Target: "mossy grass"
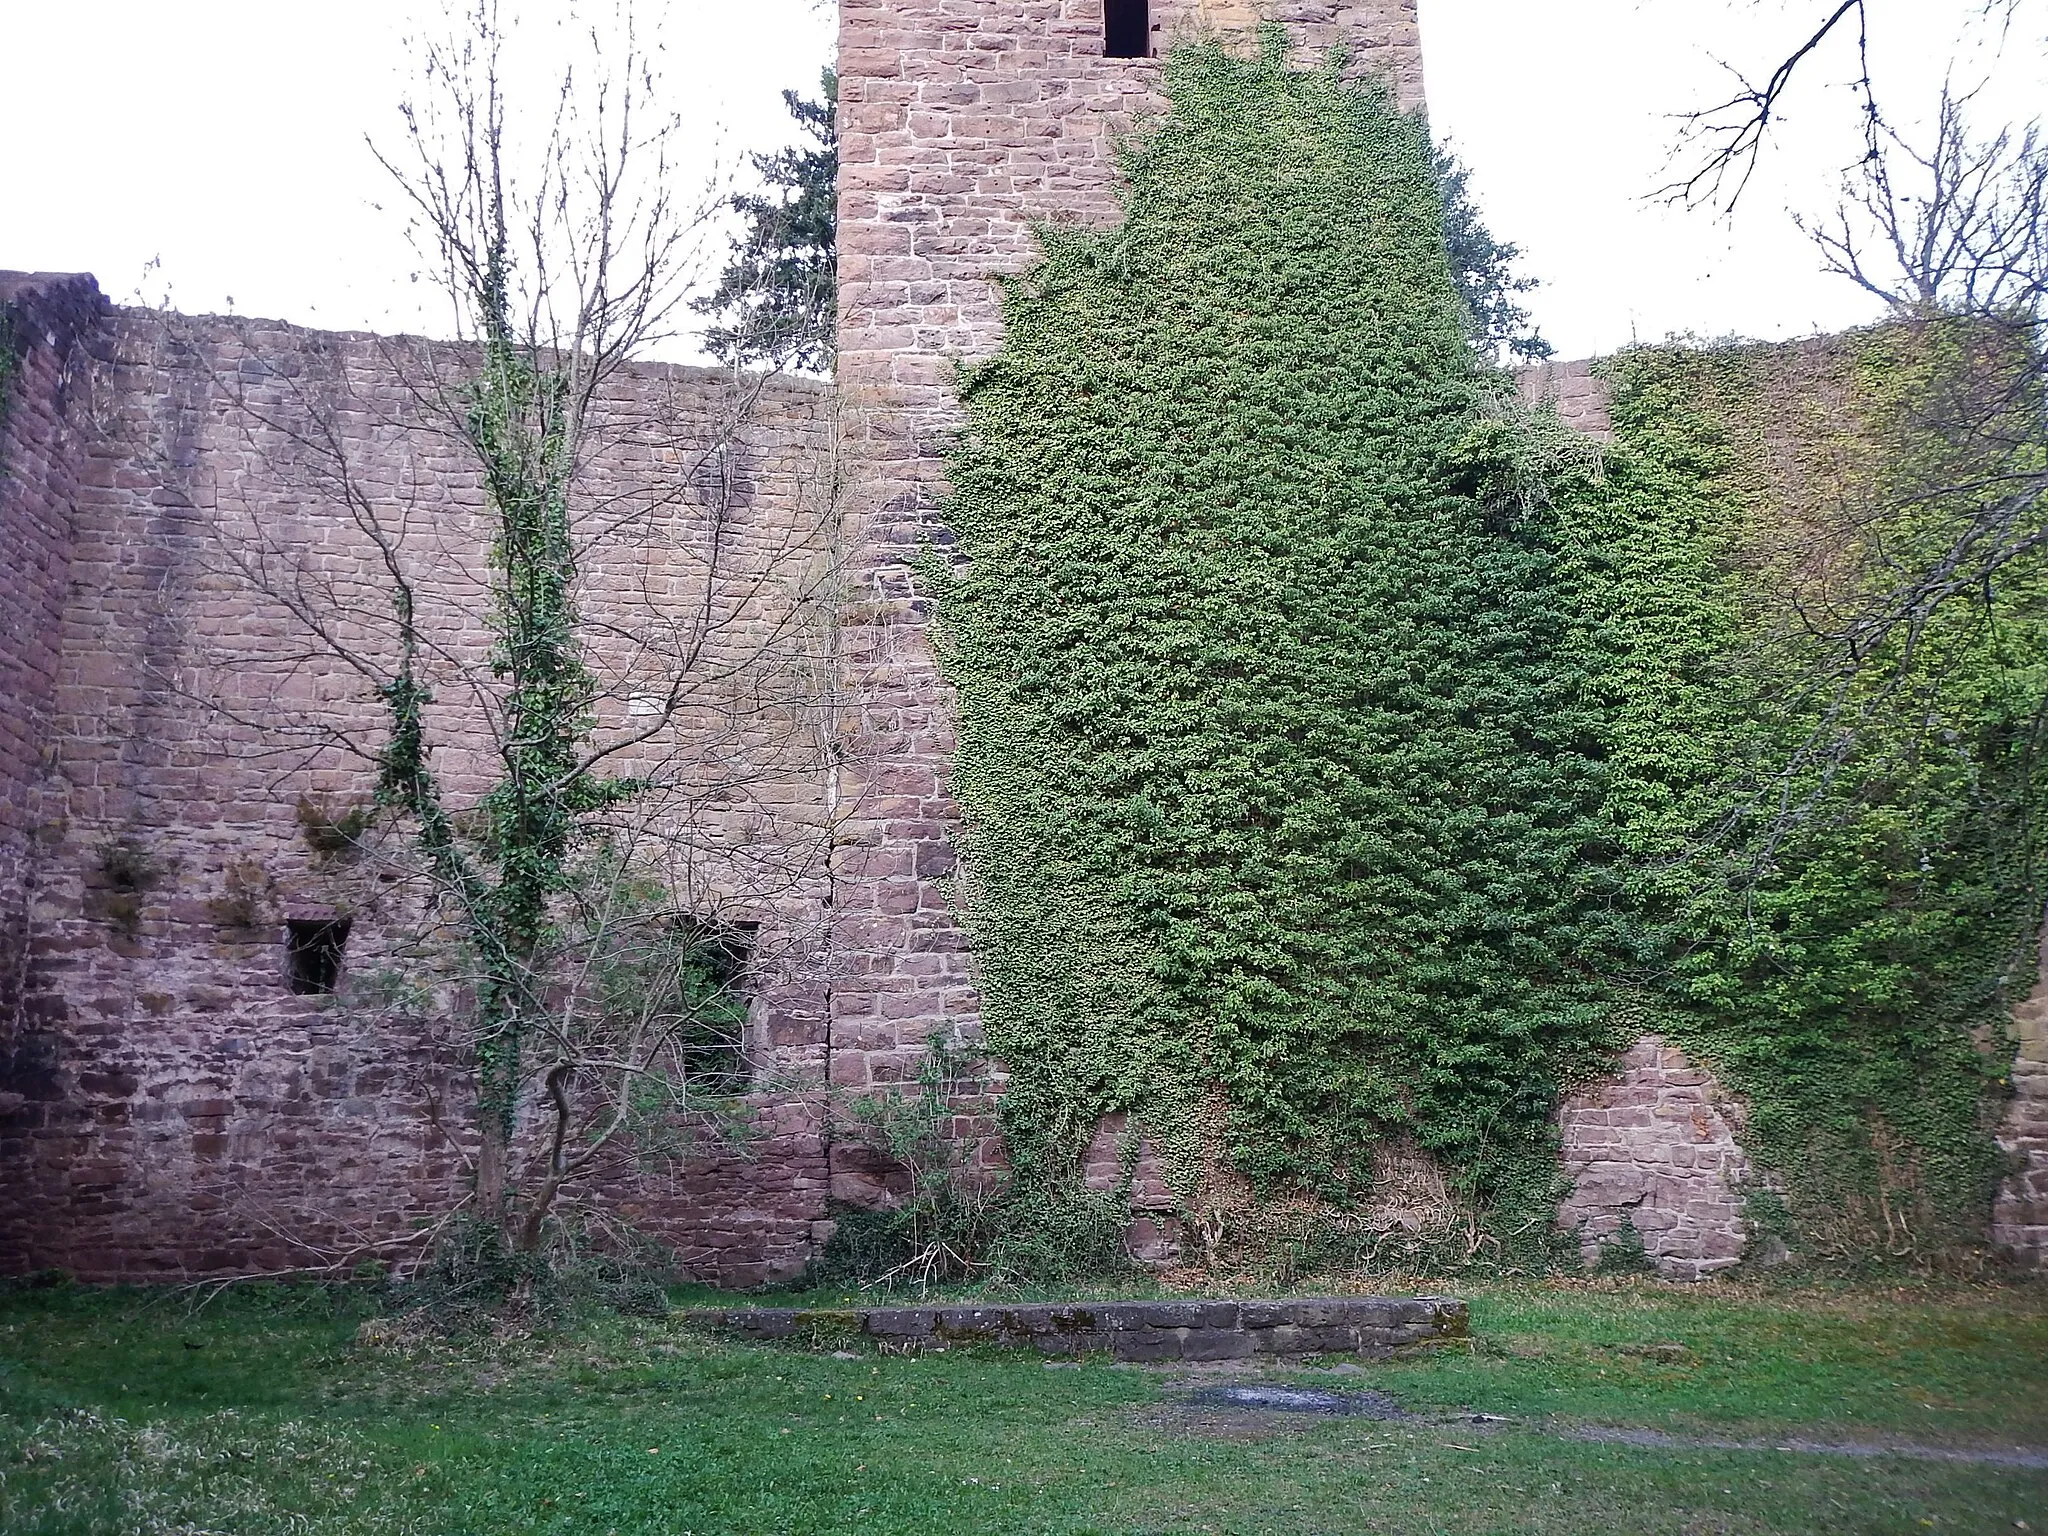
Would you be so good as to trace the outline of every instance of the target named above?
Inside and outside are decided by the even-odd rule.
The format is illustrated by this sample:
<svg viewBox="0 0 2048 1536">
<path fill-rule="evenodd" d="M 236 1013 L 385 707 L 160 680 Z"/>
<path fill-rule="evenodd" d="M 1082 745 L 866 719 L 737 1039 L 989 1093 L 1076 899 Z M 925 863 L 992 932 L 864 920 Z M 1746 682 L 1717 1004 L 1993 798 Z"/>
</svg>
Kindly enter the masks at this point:
<svg viewBox="0 0 2048 1536">
<path fill-rule="evenodd" d="M 2048 1443 L 2048 1295 L 2037 1288 L 1669 1286 L 1615 1280 L 1485 1287 L 1473 1293 L 1473 1345 L 1334 1375 L 1304 1363 L 1287 1380 L 1388 1391 L 1421 1417 L 1408 1423 L 1257 1418 L 1228 1422 L 1184 1410 L 1175 1373 L 1092 1364 L 1050 1371 L 1034 1357 L 982 1353 L 909 1359 L 732 1345 L 694 1334 L 673 1320 L 597 1315 L 549 1333 L 456 1339 L 375 1320 L 364 1292 L 270 1289 L 226 1293 L 200 1308 L 189 1293 L 18 1290 L 0 1298 L 0 1528 L 15 1536 L 186 1530 L 317 1533 L 805 1533 L 1198 1533 L 1287 1536 L 1342 1530 L 1593 1532 L 2010 1530 L 2048 1505 L 2048 1473 L 2004 1466 L 1573 1442 L 1561 1432 L 1576 1423 L 1650 1429 L 1674 1437 L 1989 1446 Z M 1474 1411 L 1513 1421 L 1475 1426 Z"/>
</svg>

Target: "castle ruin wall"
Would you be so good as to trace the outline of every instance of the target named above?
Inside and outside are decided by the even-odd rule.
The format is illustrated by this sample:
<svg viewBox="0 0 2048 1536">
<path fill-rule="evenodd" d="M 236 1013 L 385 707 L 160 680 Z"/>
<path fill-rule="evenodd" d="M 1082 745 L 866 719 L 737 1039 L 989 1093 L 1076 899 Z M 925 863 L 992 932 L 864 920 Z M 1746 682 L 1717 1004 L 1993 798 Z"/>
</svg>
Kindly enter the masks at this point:
<svg viewBox="0 0 2048 1536">
<path fill-rule="evenodd" d="M 96 286 L 83 279 L 0 272 L 0 344 L 11 357 L 0 402 L 0 701 L 0 908 L 0 1071 L 17 1055 L 37 822 L 37 794 L 59 664 L 59 643 L 71 544 L 70 506 L 77 479 L 84 403 L 78 377 L 78 338 L 96 324 L 102 304 Z"/>
<path fill-rule="evenodd" d="M 1645 1034 L 1626 1053 L 1611 1076 L 1569 1095 L 1559 1110 L 1559 1130 L 1563 1169 L 1572 1186 L 1558 1214 L 1561 1228 L 1578 1236 L 1583 1262 L 1591 1267 L 1630 1228 L 1640 1237 L 1643 1256 L 1665 1278 L 1697 1280 L 1740 1263 L 1748 1240 L 1741 1199 L 1750 1165 L 1737 1140 L 1739 1111 L 1721 1092 L 1713 1076 L 1659 1036 Z"/>
<path fill-rule="evenodd" d="M 397 964 L 422 919 L 416 891 L 321 852 L 311 823 L 365 804 L 369 777 L 324 735 L 376 729 L 359 677 L 309 657 L 281 590 L 375 599 L 378 569 L 320 444 L 331 433 L 358 493 L 414 531 L 446 645 L 474 662 L 489 642 L 478 608 L 488 541 L 475 469 L 420 417 L 421 397 L 462 374 L 461 349 L 254 321 L 109 311 L 89 278 L 0 276 L 22 358 L 0 439 L 0 1018 L 0 1273 L 56 1266 L 89 1278 L 139 1280 L 305 1269 L 341 1251 L 384 1252 L 448 1212 L 468 1188 L 465 1055 L 417 1016 L 355 998 L 298 996 L 284 986 L 281 929 L 288 919 L 350 914 L 352 972 Z M 686 707 L 677 730 L 701 761 L 683 885 L 708 910 L 751 925 L 774 958 L 749 1021 L 756 1133 L 750 1144 L 611 1171 L 599 1206 L 675 1246 L 687 1270 L 730 1285 L 790 1278 L 818 1251 L 834 1201 L 878 1206 L 902 1190 L 902 1169 L 829 1129 L 828 1090 L 863 1092 L 911 1081 L 932 1035 L 976 1041 L 981 1007 L 953 888 L 960 815 L 949 788 L 954 716 L 912 570 L 922 549 L 946 549 L 944 459 L 958 419 L 955 371 L 1001 345 L 1000 279 L 1031 264 L 1040 222 L 1110 225 L 1120 216 L 1118 144 L 1164 110 L 1159 53 L 1184 37 L 1282 24 L 1304 63 L 1337 47 L 1414 108 L 1424 90 L 1414 0 L 1154 0 L 1152 58 L 1105 58 L 1102 0 L 843 0 L 840 37 L 840 387 L 775 380 L 739 411 L 729 374 L 645 367 L 621 382 L 595 472 L 599 501 L 633 506 L 636 527 L 586 573 L 595 609 L 709 616 L 707 657 L 762 655 Z M 1740 1118 L 1702 1067 L 1649 1037 L 1559 1112 L 1573 1226 L 1589 1260 L 1629 1221 L 1662 1273 L 1698 1277 L 1742 1254 Z M 2048 1250 L 2048 1013 L 2037 995 L 2018 1011 L 2019 1058 L 2002 1142 L 2016 1162 L 1997 1204 L 1995 1238 L 2038 1259 Z M 1525 370 L 1520 388 L 1584 432 L 1611 436 L 1610 387 L 1592 363 Z M 600 729 L 629 729 L 646 643 L 606 661 Z M 477 791 L 481 718 L 449 700 L 450 786 Z M 960 1104 L 955 1130 L 991 1170 L 1002 1160 L 988 1099 Z M 832 624 L 787 623 L 790 592 L 835 582 Z M 1091 1184 L 1121 1180 L 1120 1124 L 1090 1151 Z M 231 556 L 237 529 L 279 590 L 256 593 Z M 702 577 L 714 549 L 747 579 L 721 596 Z M 1169 1193 L 1141 1176 L 1139 1205 L 1163 1212 Z"/>
<path fill-rule="evenodd" d="M 1565 1206 L 1565 1226 L 1579 1230 L 1587 1263 L 1628 1218 L 1642 1232 L 1647 1256 L 1667 1276 L 1701 1275 L 1734 1263 L 1744 1253 L 1745 1230 L 1732 1178 L 1739 1174 L 1740 1152 L 1717 1107 L 1719 1096 L 1709 1077 L 1694 1082 L 1695 1066 L 1646 1035 L 1623 1060 L 1614 1076 L 1570 1099 L 1561 1112 L 1565 1167 L 1576 1185 Z M 1989 1237 L 1993 1248 L 2028 1268 L 2048 1268 L 2048 967 L 2013 1010 L 2010 1091 L 1995 1137 L 2009 1164 L 1994 1197 Z M 1552 406 L 1567 425 L 1596 438 L 1612 439 L 1613 385 L 1596 360 L 1550 361 L 1518 371 L 1517 386 L 1524 401 Z M 1804 359 L 1826 357 L 1832 338 L 1813 338 L 1784 344 L 1781 350 L 1798 376 L 1822 374 Z M 1773 458 L 1788 478 L 1800 476 L 1793 453 L 1782 447 Z M 1693 1121 L 1702 1138 L 1698 1146 L 1686 1147 L 1683 1121 Z"/>
<path fill-rule="evenodd" d="M 2031 1269 L 2048 1270 L 2048 954 L 2044 954 L 2042 968 L 2029 994 L 2013 1011 L 2014 1059 L 2009 1079 L 2010 1094 L 1997 1139 L 2009 1162 L 2007 1175 L 2000 1185 L 1994 1202 L 1991 1235 L 1994 1243 Z"/>
<path fill-rule="evenodd" d="M 947 443 L 958 422 L 955 371 L 1001 345 L 1000 277 L 1026 269 L 1038 252 L 1033 228 L 1043 222 L 1109 226 L 1120 216 L 1119 143 L 1165 109 L 1159 58 L 1106 58 L 1103 0 L 843 0 L 840 10 L 839 356 L 850 599 L 841 636 L 848 704 L 843 824 L 835 854 L 834 1083 L 857 1092 L 910 1079 L 930 1037 L 978 1040 L 980 1012 L 963 928 L 950 891 L 961 815 L 950 791 L 954 706 L 932 652 L 927 608 L 912 574 L 919 550 L 952 542 L 942 520 Z M 1403 106 L 1422 105 L 1420 33 L 1412 0 L 1172 0 L 1154 7 L 1155 54 L 1186 36 L 1213 31 L 1249 47 L 1248 26 L 1279 22 L 1304 60 L 1343 47 L 1354 70 L 1390 79 Z M 834 1195 L 852 1204 L 885 1204 L 889 1194 L 871 1160 L 849 1146 L 835 1164 Z M 1000 1158 L 992 1125 L 984 1125 L 983 1161 Z"/>
<path fill-rule="evenodd" d="M 388 640 L 388 598 L 358 513 L 401 532 L 435 645 L 476 670 L 490 642 L 479 601 L 490 538 L 476 468 L 422 410 L 464 367 L 459 349 L 246 321 L 114 311 L 89 331 L 93 417 L 72 469 L 8 480 L 6 527 L 58 505 L 68 523 L 68 590 L 34 660 L 50 674 L 31 798 L 33 875 L 23 1003 L 0 1088 L 0 1272 L 56 1267 L 90 1279 L 146 1280 L 316 1268 L 342 1254 L 391 1257 L 463 1199 L 471 1151 L 466 1055 L 426 1013 L 347 985 L 336 995 L 297 995 L 286 986 L 285 923 L 349 915 L 347 978 L 363 983 L 404 965 L 422 940 L 424 904 L 395 861 L 322 852 L 319 828 L 369 803 L 371 769 L 333 746 L 340 733 L 373 741 L 382 719 L 362 677 L 309 640 L 308 613 L 369 658 Z M 830 728 L 819 708 L 829 633 L 788 622 L 786 592 L 830 575 L 832 408 L 825 386 L 779 380 L 741 403 L 727 374 L 655 367 L 635 371 L 601 405 L 592 504 L 634 527 L 585 568 L 584 600 L 616 634 L 634 612 L 700 649 L 708 682 L 678 718 L 676 768 L 690 787 L 690 837 L 677 843 L 684 889 L 711 916 L 751 925 L 767 958 L 748 1026 L 755 1123 L 747 1144 L 608 1169 L 596 1203 L 674 1246 L 687 1272 L 733 1285 L 791 1277 L 810 1259 L 825 1211 L 826 927 Z M 481 786 L 482 715 L 453 689 L 433 725 L 446 746 L 436 763 L 458 805 Z M 631 647 L 599 658 L 599 730 L 626 729 L 645 656 Z M 10 836 L 20 774 L 9 757 Z M 730 582 L 706 578 L 713 544 Z"/>
</svg>

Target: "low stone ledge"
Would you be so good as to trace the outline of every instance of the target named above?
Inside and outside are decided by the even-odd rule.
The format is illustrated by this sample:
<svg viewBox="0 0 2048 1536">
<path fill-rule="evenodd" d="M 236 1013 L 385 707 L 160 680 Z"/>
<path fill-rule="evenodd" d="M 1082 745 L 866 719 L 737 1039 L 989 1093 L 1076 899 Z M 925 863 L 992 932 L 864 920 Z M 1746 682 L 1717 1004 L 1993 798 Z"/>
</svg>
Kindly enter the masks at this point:
<svg viewBox="0 0 2048 1536">
<path fill-rule="evenodd" d="M 861 1309 L 736 1308 L 683 1313 L 685 1324 L 754 1341 L 794 1341 L 818 1347 L 860 1341 L 891 1352 L 933 1352 L 961 1344 L 1017 1348 L 1058 1356 L 1106 1353 L 1122 1361 L 1206 1361 L 1343 1352 L 1373 1359 L 1468 1334 L 1468 1307 L 1460 1300 L 1434 1296 L 1410 1298 L 1359 1297 L 1263 1301 L 1151 1301 L 997 1306 L 885 1307 Z"/>
</svg>

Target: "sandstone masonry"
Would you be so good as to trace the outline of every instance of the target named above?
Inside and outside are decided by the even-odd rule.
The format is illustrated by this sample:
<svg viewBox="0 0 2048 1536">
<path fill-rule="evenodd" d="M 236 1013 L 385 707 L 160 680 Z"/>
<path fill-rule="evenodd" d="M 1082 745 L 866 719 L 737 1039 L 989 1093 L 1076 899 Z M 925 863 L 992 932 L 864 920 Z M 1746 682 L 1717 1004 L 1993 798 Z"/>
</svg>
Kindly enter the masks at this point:
<svg viewBox="0 0 2048 1536">
<path fill-rule="evenodd" d="M 1738 1116 L 1711 1076 L 1657 1036 L 1645 1035 L 1625 1055 L 1618 1075 L 1570 1096 L 1560 1109 L 1559 1125 L 1564 1171 L 1573 1186 L 1560 1211 L 1560 1226 L 1578 1233 L 1583 1261 L 1591 1266 L 1627 1224 L 1640 1234 L 1645 1255 L 1666 1278 L 1696 1280 L 1741 1262 L 1746 1240 L 1740 1196 L 1749 1165 L 1736 1139 Z"/>
<path fill-rule="evenodd" d="M 2017 1049 L 2010 1082 L 2012 1093 L 1999 1133 L 1999 1143 L 2011 1161 L 2011 1170 L 2000 1188 L 1994 1205 L 1992 1235 L 1994 1242 L 2038 1269 L 2048 1269 L 2048 956 L 2044 956 L 2043 972 L 2030 993 L 2012 1014 Z"/>
<path fill-rule="evenodd" d="M 443 1210 L 462 1179 L 466 1147 L 442 1130 L 465 1091 L 457 1064 L 402 1025 L 281 988 L 280 925 L 363 909 L 307 843 L 300 805 L 343 814 L 367 792 L 360 775 L 313 751 L 293 778 L 258 748 L 283 717 L 360 718 L 351 681 L 295 665 L 225 669 L 209 647 L 291 656 L 291 621 L 253 608 L 207 553 L 223 522 L 284 530 L 296 581 L 373 582 L 346 510 L 293 433 L 310 411 L 335 431 L 373 497 L 408 509 L 431 486 L 457 504 L 418 510 L 445 540 L 448 613 L 477 582 L 476 487 L 408 423 L 393 368 L 437 363 L 412 344 L 243 321 L 171 320 L 108 311 L 88 279 L 14 279 L 1 295 L 30 345 L 10 437 L 3 528 L 26 557 L 7 585 L 23 594 L 0 658 L 21 705 L 0 742 L 0 1020 L 0 1157 L 19 1196 L 0 1211 L 0 1268 L 60 1265 L 101 1279 L 293 1268 L 348 1244 L 385 1242 Z M 979 1014 L 966 943 L 947 894 L 958 814 L 947 790 L 951 702 L 934 666 L 908 563 L 921 541 L 948 542 L 937 517 L 954 366 L 1000 343 L 996 278 L 1029 263 L 1036 221 L 1115 219 L 1117 139 L 1162 106 L 1157 59 L 1105 59 L 1101 0 L 849 0 L 842 10 L 841 372 L 836 457 L 832 398 L 822 389 L 780 384 L 768 393 L 739 477 L 764 548 L 784 547 L 806 485 L 833 485 L 847 589 L 832 644 L 834 716 L 824 770 L 784 780 L 724 826 L 726 850 L 830 844 L 825 865 L 751 920 L 786 935 L 787 976 L 757 1004 L 753 1048 L 764 1082 L 812 1081 L 853 1092 L 906 1080 L 934 1032 L 972 1041 Z M 664 1181 L 622 1176 L 612 1194 L 623 1213 L 671 1238 L 699 1273 L 737 1283 L 794 1272 L 827 1228 L 823 1103 L 783 1091 L 760 1105 L 765 1136 L 745 1161 L 710 1159 Z M 1420 54 L 1413 0 L 1165 0 L 1153 9 L 1155 51 L 1190 33 L 1281 23 L 1304 59 L 1336 48 L 1419 104 Z M 858 1205 L 889 1200 L 897 1174 L 858 1144 L 831 1152 L 829 1195 Z M 716 414 L 713 376 L 652 369 L 647 391 L 699 399 L 698 426 Z M 992 1170 L 1001 1156 L 985 1100 L 963 1104 L 956 1128 Z M 660 485 L 687 454 L 617 465 L 618 484 Z M 636 590 L 677 593 L 673 571 Z M 351 951 L 376 945 L 359 915 Z"/>
<path fill-rule="evenodd" d="M 1565 1168 L 1576 1186 L 1562 1213 L 1566 1227 L 1579 1227 L 1588 1264 L 1626 1218 L 1634 1222 L 1659 1273 L 1690 1278 L 1730 1266 L 1745 1254 L 1745 1238 L 1737 1189 L 1746 1169 L 1734 1123 L 1713 1079 L 1648 1035 L 1626 1057 L 1617 1076 L 1569 1099 L 1560 1114 Z M 2011 1163 L 1995 1197 L 1990 1235 L 1993 1246 L 2027 1267 L 2048 1268 L 2048 969 L 2012 1014 L 2015 1055 L 1998 1141 Z M 1612 386 L 1595 361 L 1551 362 L 1522 370 L 1517 381 L 1524 400 L 1552 405 L 1567 424 L 1594 437 L 1612 437 Z M 1799 474 L 1791 443 L 1800 431 L 1797 380 L 1826 378 L 1833 339 L 1819 338 L 1778 347 L 1772 385 L 1788 403 L 1774 418 L 1773 432 L 1783 440 L 1771 456 L 1781 479 Z M 1836 407 L 1823 398 L 1824 415 Z"/>
<path fill-rule="evenodd" d="M 358 866 L 321 845 L 319 826 L 367 803 L 369 773 L 333 743 L 380 723 L 362 678 L 308 641 L 307 613 L 374 655 L 387 602 L 363 517 L 393 532 L 420 582 L 423 621 L 442 655 L 477 667 L 489 645 L 478 600 L 489 543 L 479 479 L 420 404 L 466 364 L 458 349 L 280 325 L 107 310 L 88 279 L 9 280 L 10 316 L 29 345 L 10 411 L 0 514 L 9 559 L 0 835 L 6 1014 L 0 1016 L 0 1271 L 60 1267 L 89 1278 L 134 1280 L 303 1269 L 350 1253 L 380 1254 L 454 1207 L 467 1183 L 466 1072 L 458 1050 L 417 1013 L 351 993 L 297 996 L 286 986 L 285 924 L 349 916 L 349 974 L 370 979 L 420 927 L 417 906 L 378 860 Z M 670 767 L 694 790 L 689 830 L 674 846 L 692 907 L 753 932 L 765 961 L 747 1030 L 756 1125 L 749 1145 L 644 1167 L 624 1158 L 600 1180 L 599 1201 L 672 1245 L 693 1273 L 739 1285 L 792 1276 L 809 1260 L 825 1209 L 825 1109 L 814 1088 L 826 1075 L 830 726 L 818 705 L 826 637 L 789 620 L 787 592 L 830 555 L 831 392 L 784 380 L 745 398 L 717 371 L 646 367 L 602 403 L 595 499 L 629 532 L 594 544 L 584 593 L 616 642 L 600 655 L 599 729 L 625 725 L 651 648 L 688 641 L 711 682 L 687 699 Z M 453 689 L 433 723 L 450 792 L 473 795 L 480 720 Z"/>
</svg>

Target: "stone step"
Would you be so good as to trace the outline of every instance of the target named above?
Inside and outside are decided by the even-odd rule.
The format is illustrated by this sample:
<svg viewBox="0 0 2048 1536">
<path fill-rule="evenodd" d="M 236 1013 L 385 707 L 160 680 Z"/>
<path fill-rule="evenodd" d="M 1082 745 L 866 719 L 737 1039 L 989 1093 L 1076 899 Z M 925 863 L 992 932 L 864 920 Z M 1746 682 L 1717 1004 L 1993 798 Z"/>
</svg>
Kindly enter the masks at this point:
<svg viewBox="0 0 2048 1536">
<path fill-rule="evenodd" d="M 1217 1360 L 1342 1352 L 1375 1359 L 1468 1334 L 1467 1303 L 1444 1296 L 1283 1299 L 1101 1302 L 822 1309 L 755 1307 L 695 1310 L 682 1314 L 685 1324 L 754 1341 L 786 1341 L 817 1347 L 860 1344 L 893 1352 L 937 1352 L 961 1344 L 1033 1350 L 1054 1357 L 1106 1353 L 1121 1361 Z"/>
</svg>

